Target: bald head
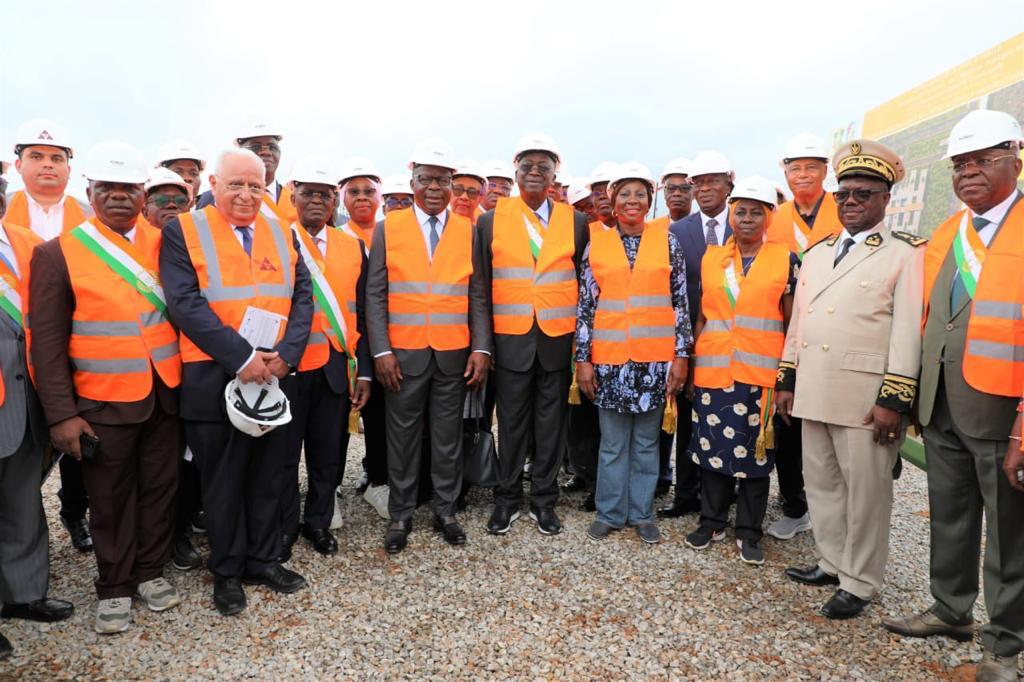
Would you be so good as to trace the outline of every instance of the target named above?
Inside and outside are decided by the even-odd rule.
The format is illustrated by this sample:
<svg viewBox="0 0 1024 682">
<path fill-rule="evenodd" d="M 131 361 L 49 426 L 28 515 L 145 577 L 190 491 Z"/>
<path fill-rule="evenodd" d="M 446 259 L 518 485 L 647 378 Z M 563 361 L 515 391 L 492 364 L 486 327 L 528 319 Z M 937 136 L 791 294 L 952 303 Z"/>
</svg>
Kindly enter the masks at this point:
<svg viewBox="0 0 1024 682">
<path fill-rule="evenodd" d="M 257 155 L 246 149 L 229 149 L 220 153 L 216 159 L 213 172 L 209 179 L 216 207 L 226 220 L 233 225 L 251 225 L 259 212 L 265 190 L 265 170 L 263 162 Z"/>
</svg>

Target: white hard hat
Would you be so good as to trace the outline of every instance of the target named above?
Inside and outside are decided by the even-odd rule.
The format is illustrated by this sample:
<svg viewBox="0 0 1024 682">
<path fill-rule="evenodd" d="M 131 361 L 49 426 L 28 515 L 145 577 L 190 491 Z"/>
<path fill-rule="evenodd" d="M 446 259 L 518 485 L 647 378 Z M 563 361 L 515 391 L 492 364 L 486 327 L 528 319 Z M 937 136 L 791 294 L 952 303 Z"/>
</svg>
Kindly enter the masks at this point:
<svg viewBox="0 0 1024 682">
<path fill-rule="evenodd" d="M 616 170 L 609 181 L 607 192 L 611 197 L 616 186 L 627 180 L 640 180 L 648 184 L 653 188 L 656 185 L 654 179 L 649 169 L 644 165 L 635 161 L 630 161 L 617 166 Z"/>
<path fill-rule="evenodd" d="M 188 197 L 192 197 L 192 186 L 179 175 L 175 172 L 165 167 L 160 166 L 150 170 L 144 188 L 147 194 L 152 189 L 163 186 L 176 186 L 184 189 Z"/>
<path fill-rule="evenodd" d="M 787 141 L 785 145 L 781 165 L 785 164 L 792 160 L 802 158 L 810 158 L 821 159 L 826 161 L 830 160 L 832 155 L 831 150 L 826 145 L 823 139 L 809 132 L 805 132 L 797 135 Z"/>
<path fill-rule="evenodd" d="M 416 145 L 408 166 L 411 171 L 415 165 L 431 165 L 449 169 L 455 171 L 457 167 L 454 157 L 453 147 L 439 137 L 432 137 L 421 141 Z"/>
<path fill-rule="evenodd" d="M 265 384 L 251 383 L 243 383 L 236 377 L 227 384 L 224 395 L 227 413 L 230 421 L 235 428 L 252 437 L 259 437 L 279 426 L 289 423 L 292 418 L 288 399 L 280 388 L 276 377 L 272 377 L 270 382 Z"/>
<path fill-rule="evenodd" d="M 45 119 L 33 119 L 21 125 L 16 132 L 14 143 L 14 152 L 17 156 L 23 147 L 38 145 L 58 147 L 66 150 L 69 157 L 73 157 L 73 150 L 65 129 L 52 121 Z"/>
<path fill-rule="evenodd" d="M 683 157 L 677 157 L 667 163 L 663 170 L 659 181 L 663 184 L 666 177 L 674 175 L 690 176 L 691 161 Z"/>
<path fill-rule="evenodd" d="M 555 177 L 555 183 L 565 186 L 571 184 L 573 178 L 565 166 L 560 166 L 556 172 Z"/>
<path fill-rule="evenodd" d="M 574 205 L 580 201 L 590 196 L 592 192 L 588 178 L 576 178 L 569 186 L 567 193 L 567 200 L 570 205 Z"/>
<path fill-rule="evenodd" d="M 291 178 L 292 183 L 309 183 L 326 185 L 335 187 L 335 174 L 330 162 L 326 157 L 319 155 L 307 155 L 296 161 L 292 167 Z"/>
<path fill-rule="evenodd" d="M 0 160 L 0 175 L 6 174 L 11 165 L 11 163 L 5 160 Z"/>
<path fill-rule="evenodd" d="M 609 182 L 618 169 L 618 164 L 608 161 L 603 161 L 594 168 L 589 177 L 589 181 L 591 185 Z"/>
<path fill-rule="evenodd" d="M 535 132 L 524 136 L 517 142 L 513 158 L 513 164 L 517 163 L 519 158 L 524 154 L 531 151 L 536 151 L 545 152 L 554 156 L 556 166 L 560 164 L 561 160 L 560 153 L 556 142 L 549 136 L 540 132 Z"/>
<path fill-rule="evenodd" d="M 767 179 L 759 176 L 750 176 L 737 181 L 729 197 L 730 204 L 739 199 L 750 199 L 767 204 L 774 208 L 777 204 L 777 195 L 775 183 Z"/>
<path fill-rule="evenodd" d="M 380 175 L 374 163 L 367 159 L 360 157 L 351 157 L 341 162 L 340 175 L 338 182 L 339 186 L 348 180 L 359 177 L 367 177 L 379 183 L 381 179 Z"/>
<path fill-rule="evenodd" d="M 499 160 L 490 160 L 482 164 L 481 169 L 487 178 L 495 177 L 508 179 L 514 181 L 514 174 L 510 167 L 505 163 Z"/>
<path fill-rule="evenodd" d="M 480 181 L 482 185 L 487 185 L 487 178 L 479 163 L 472 159 L 465 158 L 458 161 L 456 170 L 452 177 L 466 176 L 474 178 Z"/>
<path fill-rule="evenodd" d="M 1020 123 L 1010 114 L 995 110 L 973 110 L 955 124 L 950 133 L 945 158 L 949 158 L 966 153 L 990 148 L 1008 142 L 1022 143 L 1024 137 Z"/>
<path fill-rule="evenodd" d="M 205 162 L 200 155 L 197 149 L 189 141 L 178 138 L 166 142 L 159 148 L 156 161 L 154 166 L 162 166 L 167 163 L 180 159 L 194 160 L 198 163 L 200 171 L 205 170 Z"/>
<path fill-rule="evenodd" d="M 690 165 L 690 177 L 695 177 L 708 174 L 727 174 L 732 178 L 734 175 L 734 170 L 730 161 L 725 155 L 717 151 L 711 150 L 707 150 L 698 154 Z"/>
<path fill-rule="evenodd" d="M 281 129 L 274 124 L 269 122 L 264 118 L 253 118 L 244 123 L 235 139 L 237 144 L 241 146 L 243 140 L 259 137 L 269 136 L 275 138 L 280 141 L 283 137 Z"/>
<path fill-rule="evenodd" d="M 84 176 L 91 181 L 100 181 L 133 184 L 145 184 L 148 178 L 148 169 L 141 152 L 135 148 L 123 142 L 113 140 L 99 143 L 92 148 L 88 154 L 85 164 Z"/>
<path fill-rule="evenodd" d="M 412 179 L 408 173 L 398 173 L 387 176 L 383 179 L 381 193 L 385 196 L 393 194 L 413 194 L 410 183 Z"/>
<path fill-rule="evenodd" d="M 777 195 L 783 197 L 783 201 L 788 200 L 788 193 L 784 186 L 780 183 L 776 181 L 773 181 L 772 185 L 776 188 Z"/>
</svg>

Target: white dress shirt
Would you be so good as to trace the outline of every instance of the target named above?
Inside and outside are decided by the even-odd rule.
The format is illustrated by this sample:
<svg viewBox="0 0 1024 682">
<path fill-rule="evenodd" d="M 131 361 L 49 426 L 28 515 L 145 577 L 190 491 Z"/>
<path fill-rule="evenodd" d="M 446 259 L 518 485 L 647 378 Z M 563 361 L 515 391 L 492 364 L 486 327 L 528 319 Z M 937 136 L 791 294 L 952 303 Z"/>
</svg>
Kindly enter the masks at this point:
<svg viewBox="0 0 1024 682">
<path fill-rule="evenodd" d="M 15 275 L 20 278 L 20 274 L 16 256 L 4 226 L 0 222 L 0 252 L 9 263 Z"/>
<path fill-rule="evenodd" d="M 714 216 L 708 216 L 700 210 L 700 215 L 702 227 L 702 234 L 706 237 L 708 229 L 707 222 L 713 217 L 718 223 L 714 228 L 716 236 L 718 240 L 718 245 L 725 245 L 725 232 L 728 219 L 728 205 L 720 213 Z"/>
<path fill-rule="evenodd" d="M 442 234 L 448 218 L 448 210 L 446 209 L 440 214 L 436 216 L 430 216 L 417 205 L 413 204 L 414 212 L 421 228 L 421 232 L 424 238 L 428 257 L 428 260 L 432 262 L 432 255 L 430 247 L 431 239 L 431 227 L 429 223 L 429 218 L 434 217 L 438 220 L 437 231 L 439 238 Z"/>
<path fill-rule="evenodd" d="M 269 194 L 272 199 L 274 204 L 276 205 L 278 198 L 278 185 L 276 180 L 270 183 L 266 188 L 266 193 Z"/>
<path fill-rule="evenodd" d="M 25 194 L 28 204 L 30 228 L 45 241 L 60 236 L 63 230 L 64 206 L 67 196 L 63 196 L 59 202 L 48 208 L 41 206 L 26 190 Z"/>
<path fill-rule="evenodd" d="M 980 238 L 984 245 L 988 247 L 1017 197 L 1019 192 L 1014 191 L 1004 200 L 986 212 L 977 216 L 988 220 L 989 224 L 977 231 Z M 971 211 L 967 219 L 971 219 L 976 216 Z"/>
<path fill-rule="evenodd" d="M 551 210 L 550 201 L 546 199 L 539 208 L 534 211 L 538 216 L 542 223 L 546 228 L 549 224 Z"/>
<path fill-rule="evenodd" d="M 851 238 L 854 240 L 854 244 L 850 248 L 850 252 L 865 240 L 871 234 L 878 231 L 874 229 L 864 230 L 854 235 L 852 235 L 844 228 L 840 234 L 835 246 L 834 259 L 837 257 L 846 239 Z"/>
<path fill-rule="evenodd" d="M 234 234 L 237 240 L 244 250 L 244 243 L 242 235 L 237 228 L 244 227 L 239 225 L 231 225 Z M 245 226 L 249 232 L 251 238 L 254 237 L 254 224 L 249 224 L 251 225 Z"/>
</svg>

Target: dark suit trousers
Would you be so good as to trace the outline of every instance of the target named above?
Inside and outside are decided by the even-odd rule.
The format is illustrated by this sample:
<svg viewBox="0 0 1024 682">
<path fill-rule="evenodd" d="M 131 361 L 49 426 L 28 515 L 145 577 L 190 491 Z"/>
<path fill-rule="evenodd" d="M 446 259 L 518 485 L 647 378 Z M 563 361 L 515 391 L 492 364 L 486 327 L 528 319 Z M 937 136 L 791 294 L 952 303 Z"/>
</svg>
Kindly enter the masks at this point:
<svg viewBox="0 0 1024 682">
<path fill-rule="evenodd" d="M 196 514 L 201 508 L 201 487 L 198 469 L 193 455 L 193 461 L 187 461 L 181 456 L 179 464 L 179 478 L 177 502 L 177 513 L 175 527 L 175 537 L 184 537 L 189 535 L 192 521 Z"/>
<path fill-rule="evenodd" d="M 671 485 L 672 479 L 672 471 L 671 467 L 672 453 L 672 447 L 674 440 L 674 435 L 661 431 L 659 438 L 659 471 L 658 482 Z"/>
<path fill-rule="evenodd" d="M 763 537 L 762 527 L 767 508 L 770 485 L 770 477 L 749 478 L 737 479 L 730 475 L 704 470 L 701 476 L 701 525 L 714 530 L 727 528 L 732 495 L 738 489 L 735 522 L 735 534 L 737 539 L 758 541 Z"/>
<path fill-rule="evenodd" d="M 675 479 L 674 503 L 678 505 L 693 500 L 700 500 L 702 470 L 700 466 L 693 462 L 687 451 L 690 442 L 692 431 L 692 404 L 681 392 L 677 397 L 677 411 L 678 415 L 676 437 Z"/>
<path fill-rule="evenodd" d="M 567 447 L 568 457 L 573 473 L 583 479 L 592 492 L 597 481 L 598 455 L 601 437 L 598 408 L 582 394 L 580 405 L 569 405 Z"/>
<path fill-rule="evenodd" d="M 281 550 L 280 498 L 284 451 L 287 445 L 287 431 L 279 427 L 258 438 L 244 434 L 226 421 L 220 422 L 186 421 L 186 438 L 196 457 L 202 483 L 207 536 L 210 545 L 209 570 L 220 577 L 241 577 L 244 572 L 262 570 L 276 563 Z"/>
<path fill-rule="evenodd" d="M 307 492 L 303 517 L 303 522 L 313 529 L 328 529 L 334 510 L 334 495 L 342 453 L 342 434 L 347 432 L 347 410 L 349 403 L 347 395 L 338 395 L 331 390 L 323 369 L 318 369 L 298 373 L 290 385 L 288 393 L 293 421 L 284 427 L 287 434 L 287 445 L 284 458 L 284 471 L 282 476 L 281 513 L 282 533 L 296 535 L 299 531 L 300 501 L 298 474 L 300 455 L 304 447 L 307 476 Z"/>
<path fill-rule="evenodd" d="M 14 453 L 0 460 L 0 601 L 7 603 L 25 603 L 44 598 L 47 593 L 49 571 L 47 526 L 41 498 L 40 484 L 42 452 L 34 441 L 31 430 L 26 427 L 24 441 Z"/>
<path fill-rule="evenodd" d="M 371 389 L 371 396 L 361 412 L 364 430 L 365 452 L 363 460 L 363 467 L 366 473 L 370 485 L 377 486 L 387 483 L 387 451 L 385 389 L 383 385 L 374 378 Z M 339 471 L 338 485 L 344 476 L 344 466 Z"/>
<path fill-rule="evenodd" d="M 462 485 L 462 415 L 466 389 L 465 379 L 460 372 L 452 375 L 442 374 L 432 353 L 427 367 L 420 375 L 405 374 L 398 393 L 388 391 L 386 395 L 387 445 L 389 484 L 389 512 L 393 521 L 410 519 L 415 511 L 419 486 L 424 415 L 429 405 L 431 454 L 430 475 L 434 490 L 434 513 L 440 516 L 453 516 L 456 511 L 456 501 Z"/>
<path fill-rule="evenodd" d="M 59 467 L 61 486 L 57 493 L 61 503 L 60 515 L 66 519 L 73 520 L 84 518 L 88 507 L 88 501 L 81 463 L 71 457 L 62 457 L 59 462 Z"/>
<path fill-rule="evenodd" d="M 780 417 L 774 417 L 774 423 L 776 436 L 777 453 L 775 464 L 782 501 L 784 515 L 791 518 L 799 518 L 808 512 L 802 466 L 802 431 L 800 418 L 790 417 L 792 423 L 788 426 Z"/>
<path fill-rule="evenodd" d="M 97 593 L 99 599 L 129 597 L 135 593 L 138 584 L 161 576 L 164 566 L 170 558 L 174 526 L 179 464 L 182 451 L 180 422 L 176 415 L 168 414 L 157 399 L 149 417 L 143 423 L 119 425 L 90 423 L 100 441 L 95 460 L 82 465 L 90 507 L 90 526 L 98 568 Z"/>
<path fill-rule="evenodd" d="M 567 402 L 571 373 L 569 368 L 550 371 L 544 369 L 536 356 L 532 368 L 524 372 L 511 371 L 497 364 L 495 376 L 500 455 L 498 462 L 499 482 L 494 494 L 495 505 L 518 508 L 523 498 L 523 469 L 531 442 L 533 446 L 533 462 L 530 487 L 531 509 L 553 509 L 559 496 L 558 477 L 566 447 L 569 406 Z"/>
</svg>

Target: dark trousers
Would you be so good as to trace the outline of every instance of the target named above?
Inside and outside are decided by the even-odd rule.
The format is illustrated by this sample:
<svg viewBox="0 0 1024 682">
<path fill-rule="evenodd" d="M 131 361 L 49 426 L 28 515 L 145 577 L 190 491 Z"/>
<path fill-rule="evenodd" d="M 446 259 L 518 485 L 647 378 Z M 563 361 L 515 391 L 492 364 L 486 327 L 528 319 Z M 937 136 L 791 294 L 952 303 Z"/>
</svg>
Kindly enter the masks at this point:
<svg viewBox="0 0 1024 682">
<path fill-rule="evenodd" d="M 678 394 L 677 399 L 677 411 L 678 416 L 676 437 L 675 478 L 674 505 L 679 505 L 700 499 L 701 490 L 702 468 L 693 461 L 688 451 L 692 433 L 692 403 L 682 394 Z"/>
<path fill-rule="evenodd" d="M 671 485 L 672 479 L 672 469 L 671 465 L 672 455 L 672 447 L 674 439 L 674 434 L 670 434 L 660 431 L 659 440 L 659 475 L 658 479 L 659 483 L 666 483 Z"/>
<path fill-rule="evenodd" d="M 179 478 L 175 527 L 175 537 L 186 537 L 190 532 L 192 520 L 201 508 L 201 487 L 198 468 L 194 459 L 189 462 L 179 455 Z"/>
<path fill-rule="evenodd" d="M 276 428 L 258 439 L 244 434 L 228 422 L 205 422 L 185 421 L 186 438 L 196 458 L 202 483 L 202 498 L 210 551 L 208 567 L 211 572 L 220 577 L 241 577 L 245 571 L 260 571 L 276 563 L 281 551 L 280 500 L 282 458 L 287 442 L 287 434 L 284 428 Z"/>
<path fill-rule="evenodd" d="M 90 513 L 89 518 L 99 576 L 95 582 L 98 599 L 131 597 L 140 583 L 159 577 L 170 557 L 174 527 L 179 461 L 182 452 L 180 423 L 177 416 L 164 413 L 159 401 L 155 401 L 153 412 L 144 423 L 125 425 L 90 424 L 100 441 L 94 461 L 83 463 L 82 469 L 89 498 Z"/>
<path fill-rule="evenodd" d="M 84 518 L 88 505 L 88 501 L 81 463 L 70 456 L 60 458 L 59 465 L 61 484 L 58 494 L 61 504 L 60 515 L 67 520 L 75 520 Z"/>
<path fill-rule="evenodd" d="M 312 529 L 325 529 L 329 528 L 334 509 L 334 492 L 339 476 L 342 452 L 342 433 L 347 434 L 348 395 L 338 395 L 331 390 L 323 370 L 319 368 L 311 371 L 299 372 L 290 384 L 288 395 L 293 420 L 284 427 L 287 435 L 287 443 L 284 455 L 284 470 L 282 474 L 281 515 L 282 533 L 293 536 L 298 535 L 300 513 L 299 468 L 300 456 L 304 450 L 307 475 L 307 492 L 302 521 Z"/>
<path fill-rule="evenodd" d="M 703 470 L 701 474 L 701 525 L 714 530 L 725 529 L 728 523 L 729 509 L 733 492 L 738 486 L 737 505 L 735 521 L 735 534 L 738 539 L 757 541 L 763 536 L 762 527 L 767 508 L 770 484 L 770 477 L 738 479 L 726 474 Z"/>
<path fill-rule="evenodd" d="M 565 451 L 568 416 L 568 393 L 571 377 L 569 368 L 552 371 L 545 370 L 535 356 L 533 367 L 524 373 L 505 369 L 499 364 L 496 369 L 499 456 L 498 465 L 499 482 L 494 493 L 495 505 L 514 508 L 521 505 L 523 498 L 523 469 L 532 434 L 533 454 L 530 487 L 530 508 L 543 509 L 554 508 L 559 495 L 558 477 Z"/>
<path fill-rule="evenodd" d="M 42 448 L 35 444 L 30 428 L 26 428 L 22 443 L 14 453 L 0 459 L 0 600 L 4 603 L 27 603 L 46 597 L 49 577 L 49 549 L 46 517 L 43 508 L 40 487 Z"/>
<path fill-rule="evenodd" d="M 790 416 L 791 424 L 787 426 L 781 418 L 775 417 L 774 422 L 777 453 L 775 464 L 783 507 L 784 515 L 791 518 L 801 518 L 808 510 L 804 487 L 802 449 L 802 433 L 801 420 Z"/>
<path fill-rule="evenodd" d="M 361 411 L 364 430 L 365 452 L 363 460 L 363 467 L 370 485 L 377 486 L 387 483 L 387 447 L 386 424 L 386 389 L 374 378 L 371 389 L 371 397 Z M 339 470 L 339 486 L 344 473 L 344 465 Z M 345 431 L 347 439 L 347 429 Z"/>
<path fill-rule="evenodd" d="M 601 437 L 598 408 L 587 398 L 581 394 L 579 405 L 569 405 L 567 443 L 568 458 L 573 473 L 583 479 L 589 490 L 593 491 L 597 479 L 598 459 Z"/>
</svg>

